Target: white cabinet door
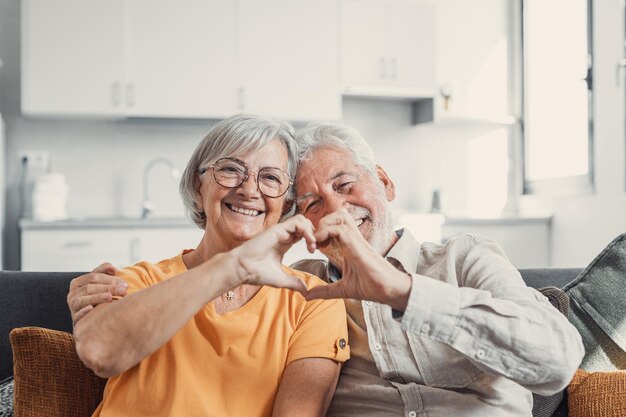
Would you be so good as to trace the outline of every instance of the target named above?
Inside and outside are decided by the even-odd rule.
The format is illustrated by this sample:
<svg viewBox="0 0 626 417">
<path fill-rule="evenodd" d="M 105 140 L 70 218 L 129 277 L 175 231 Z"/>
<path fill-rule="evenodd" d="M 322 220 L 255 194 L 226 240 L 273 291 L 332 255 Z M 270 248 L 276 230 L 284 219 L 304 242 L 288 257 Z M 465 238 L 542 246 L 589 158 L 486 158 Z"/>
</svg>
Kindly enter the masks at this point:
<svg viewBox="0 0 626 417">
<path fill-rule="evenodd" d="M 241 89 L 242 111 L 255 113 L 259 112 L 293 120 L 328 119 L 339 119 L 341 107 L 339 90 L 338 55 L 338 25 L 336 0 L 265 0 L 238 0 L 237 36 L 238 68 Z"/>
<path fill-rule="evenodd" d="M 412 1 L 393 0 L 387 4 L 387 28 L 389 71 L 389 78 L 392 83 L 401 86 L 418 89 L 434 88 L 436 84 L 436 68 L 435 64 L 436 56 L 436 12 L 434 7 Z"/>
<path fill-rule="evenodd" d="M 383 1 L 361 0 L 341 0 L 341 24 L 341 62 L 342 86 L 345 94 L 417 98 L 434 96 L 436 84 L 436 9 L 431 5 L 415 0 L 391 0 Z"/>
<path fill-rule="evenodd" d="M 122 113 L 121 97 L 124 74 L 123 12 L 124 0 L 93 1 L 77 0 L 23 0 L 22 8 L 22 112 L 30 114 L 118 115 Z"/>
<path fill-rule="evenodd" d="M 141 261 L 157 262 L 164 259 L 173 257 L 180 253 L 183 249 L 195 249 L 200 242 L 202 238 L 204 231 L 194 227 L 172 227 L 170 228 L 156 228 L 144 229 L 140 228 L 133 230 L 131 241 L 131 263 L 135 263 Z"/>
<path fill-rule="evenodd" d="M 48 229 L 44 230 L 26 230 L 21 233 L 21 269 L 27 271 L 67 271 L 78 272 L 89 271 L 106 261 L 120 267 L 130 265 L 130 231 L 123 229 L 104 230 L 100 229 L 90 229 L 70 230 L 64 229 Z"/>
<path fill-rule="evenodd" d="M 235 4 L 230 0 L 127 0 L 127 60 L 128 78 L 125 87 L 125 102 L 128 116 L 204 118 L 229 116 L 237 111 L 238 92 L 236 82 L 235 55 Z"/>
<path fill-rule="evenodd" d="M 352 87 L 362 85 L 378 85 L 386 83 L 390 68 L 386 58 L 387 51 L 386 10 L 384 1 L 341 0 L 340 5 L 341 63 L 341 80 L 343 84 Z"/>
</svg>

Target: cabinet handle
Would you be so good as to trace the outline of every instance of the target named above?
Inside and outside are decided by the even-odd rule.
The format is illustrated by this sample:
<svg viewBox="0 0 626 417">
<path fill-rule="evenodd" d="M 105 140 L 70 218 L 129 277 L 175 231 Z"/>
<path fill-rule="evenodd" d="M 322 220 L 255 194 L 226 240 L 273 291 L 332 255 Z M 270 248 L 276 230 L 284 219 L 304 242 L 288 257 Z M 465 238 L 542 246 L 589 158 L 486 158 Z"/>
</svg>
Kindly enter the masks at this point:
<svg viewBox="0 0 626 417">
<path fill-rule="evenodd" d="M 238 91 L 239 110 L 244 110 L 245 106 L 245 88 L 241 87 L 240 87 Z"/>
<path fill-rule="evenodd" d="M 391 65 L 390 63 L 391 71 L 390 69 L 391 75 L 391 79 L 396 80 L 397 76 L 397 61 L 396 57 L 392 57 L 394 58 L 391 58 Z"/>
<path fill-rule="evenodd" d="M 387 70 L 386 59 L 383 57 L 382 56 L 379 60 L 379 76 L 382 80 L 383 79 L 387 78 Z"/>
<path fill-rule="evenodd" d="M 115 107 L 119 106 L 121 103 L 121 83 L 119 82 L 115 82 L 111 84 L 111 104 Z"/>
<path fill-rule="evenodd" d="M 69 241 L 64 244 L 64 247 L 68 248 L 73 247 L 87 247 L 92 245 L 92 241 Z"/>
<path fill-rule="evenodd" d="M 134 83 L 127 83 L 126 88 L 126 103 L 128 107 L 133 107 L 135 103 L 135 90 Z"/>
<path fill-rule="evenodd" d="M 616 83 L 619 87 L 620 86 L 622 81 L 623 75 L 626 71 L 626 58 L 623 58 L 619 60 L 617 64 L 617 68 L 616 72 L 617 74 L 616 79 L 617 77 Z"/>
</svg>

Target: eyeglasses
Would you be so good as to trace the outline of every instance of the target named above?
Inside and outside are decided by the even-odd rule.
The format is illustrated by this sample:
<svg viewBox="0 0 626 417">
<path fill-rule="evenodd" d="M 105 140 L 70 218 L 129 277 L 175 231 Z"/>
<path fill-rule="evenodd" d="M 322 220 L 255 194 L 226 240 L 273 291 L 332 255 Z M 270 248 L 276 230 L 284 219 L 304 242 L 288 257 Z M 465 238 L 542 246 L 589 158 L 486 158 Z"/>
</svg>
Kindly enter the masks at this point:
<svg viewBox="0 0 626 417">
<path fill-rule="evenodd" d="M 199 174 L 202 175 L 209 169 L 213 169 L 213 176 L 216 182 L 220 185 L 227 188 L 237 188 L 255 171 L 249 171 L 245 162 L 235 158 L 222 158 L 215 162 L 214 164 L 199 170 Z M 269 167 L 265 167 L 256 172 L 256 181 L 258 189 L 263 195 L 272 198 L 276 198 L 284 195 L 293 183 L 287 173 L 277 168 Z"/>
</svg>

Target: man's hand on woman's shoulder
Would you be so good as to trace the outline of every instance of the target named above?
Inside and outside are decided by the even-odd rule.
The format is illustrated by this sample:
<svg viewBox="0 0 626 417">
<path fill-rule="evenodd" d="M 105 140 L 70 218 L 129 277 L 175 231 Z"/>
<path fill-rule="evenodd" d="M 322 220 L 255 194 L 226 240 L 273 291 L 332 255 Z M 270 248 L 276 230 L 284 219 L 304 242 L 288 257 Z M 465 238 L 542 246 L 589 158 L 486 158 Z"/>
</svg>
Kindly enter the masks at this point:
<svg viewBox="0 0 626 417">
<path fill-rule="evenodd" d="M 102 264 L 89 273 L 85 274 L 73 279 L 70 284 L 69 292 L 67 298 L 67 303 L 71 313 L 72 319 L 74 324 L 83 317 L 96 306 L 100 304 L 112 301 L 113 296 L 126 296 L 128 286 L 126 282 L 116 277 L 117 268 L 108 262 Z"/>
</svg>

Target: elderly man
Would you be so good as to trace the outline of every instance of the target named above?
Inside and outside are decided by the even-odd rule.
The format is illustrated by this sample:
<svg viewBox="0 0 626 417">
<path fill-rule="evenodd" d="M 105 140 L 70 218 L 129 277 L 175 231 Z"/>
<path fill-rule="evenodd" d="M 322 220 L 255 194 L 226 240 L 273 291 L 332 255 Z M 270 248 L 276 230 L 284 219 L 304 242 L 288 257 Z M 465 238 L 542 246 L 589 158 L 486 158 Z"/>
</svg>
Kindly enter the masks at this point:
<svg viewBox="0 0 626 417">
<path fill-rule="evenodd" d="M 395 198 L 394 184 L 381 166 L 375 164 L 371 148 L 355 130 L 335 124 L 318 124 L 307 127 L 299 133 L 300 159 L 296 184 L 297 210 L 314 223 L 316 244 L 331 262 L 308 260 L 297 262 L 294 267 L 314 273 L 332 284 L 309 290 L 307 298 L 345 298 L 349 317 L 351 358 L 344 366 L 328 416 L 341 416 L 531 416 L 532 392 L 547 395 L 563 389 L 569 382 L 583 356 L 582 342 L 575 328 L 537 291 L 527 287 L 498 245 L 480 236 L 464 235 L 451 239 L 446 244 L 418 243 L 407 230 L 394 231 L 389 202 Z M 73 282 L 68 300 L 75 321 L 88 312 L 93 305 L 110 299 L 110 292 L 124 293 L 124 286 L 115 286 L 111 265 L 104 265 L 94 273 L 78 278 Z"/>
</svg>

